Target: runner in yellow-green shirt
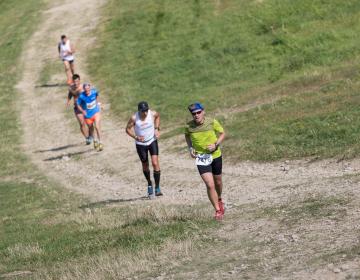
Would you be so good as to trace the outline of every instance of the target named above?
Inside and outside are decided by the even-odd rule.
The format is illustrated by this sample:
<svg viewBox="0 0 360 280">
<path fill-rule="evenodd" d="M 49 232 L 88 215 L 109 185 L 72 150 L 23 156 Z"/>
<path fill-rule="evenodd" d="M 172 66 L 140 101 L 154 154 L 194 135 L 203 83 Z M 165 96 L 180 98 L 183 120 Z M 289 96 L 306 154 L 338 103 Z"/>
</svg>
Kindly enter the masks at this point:
<svg viewBox="0 0 360 280">
<path fill-rule="evenodd" d="M 222 155 L 219 145 L 223 142 L 225 135 L 224 129 L 217 120 L 205 117 L 205 111 L 203 105 L 199 103 L 190 104 L 188 108 L 193 117 L 193 120 L 187 123 L 185 130 L 185 137 L 191 157 L 195 159 L 198 170 L 200 175 L 207 187 L 207 193 L 210 201 L 215 209 L 215 220 L 221 220 L 225 212 L 224 205 L 221 197 L 222 191 Z"/>
</svg>

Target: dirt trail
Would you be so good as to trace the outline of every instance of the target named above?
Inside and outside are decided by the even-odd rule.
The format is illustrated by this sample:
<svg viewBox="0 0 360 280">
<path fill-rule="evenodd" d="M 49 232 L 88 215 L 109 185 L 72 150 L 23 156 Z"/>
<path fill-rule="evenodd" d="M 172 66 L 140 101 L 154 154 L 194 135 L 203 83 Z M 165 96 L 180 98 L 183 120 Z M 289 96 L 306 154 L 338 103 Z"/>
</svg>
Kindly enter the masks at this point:
<svg viewBox="0 0 360 280">
<path fill-rule="evenodd" d="M 105 147 L 103 152 L 97 152 L 91 147 L 85 145 L 78 128 L 74 128 L 76 121 L 72 113 L 66 112 L 65 105 L 67 87 L 56 85 L 65 81 L 62 65 L 58 60 L 56 45 L 61 34 L 67 34 L 77 47 L 76 60 L 76 72 L 80 73 L 83 81 L 90 81 L 85 69 L 86 51 L 94 43 L 94 39 L 89 37 L 99 20 L 99 10 L 106 0 L 81 0 L 75 1 L 65 0 L 60 2 L 55 0 L 44 14 L 43 24 L 31 38 L 25 47 L 22 60 L 24 69 L 22 81 L 17 85 L 22 94 L 21 115 L 24 132 L 24 150 L 38 167 L 65 187 L 85 195 L 92 203 L 107 201 L 130 203 L 148 203 L 191 204 L 208 201 L 204 187 L 198 175 L 194 164 L 185 151 L 181 154 L 168 153 L 167 144 L 160 140 L 162 182 L 164 197 L 155 201 L 144 200 L 146 188 L 133 141 L 124 133 L 124 123 L 116 123 L 111 118 L 108 110 L 103 111 L 103 140 Z M 225 157 L 224 172 L 224 197 L 228 204 L 228 214 L 235 213 L 238 205 L 256 202 L 280 203 L 296 196 L 301 197 L 311 193 L 334 194 L 348 192 L 359 196 L 359 189 L 354 188 L 354 183 L 346 182 L 346 175 L 358 174 L 360 169 L 360 161 L 357 159 L 350 161 L 325 160 L 312 162 L 308 160 L 304 160 L 267 163 L 241 162 L 235 165 L 227 165 Z M 59 72 L 50 78 L 53 86 L 37 87 L 40 74 L 43 68 L 49 62 L 58 64 Z M 68 23 L 67 19 L 75 19 Z"/>
<path fill-rule="evenodd" d="M 61 62 L 57 60 L 56 46 L 60 34 L 67 34 L 76 45 L 76 71 L 81 74 L 83 81 L 89 81 L 84 64 L 86 57 L 86 51 L 95 40 L 88 36 L 95 27 L 99 19 L 99 8 L 104 4 L 104 0 L 85 1 L 87 0 L 73 1 L 66 0 L 58 4 L 56 0 L 44 15 L 44 22 L 28 42 L 23 55 L 24 72 L 23 77 L 18 86 L 23 95 L 22 113 L 21 117 L 25 134 L 24 141 L 24 149 L 39 167 L 66 187 L 86 195 L 93 201 L 110 200 L 139 200 L 145 195 L 145 184 L 133 142 L 124 132 L 124 123 L 114 123 L 109 117 L 109 111 L 103 111 L 104 151 L 100 153 L 96 152 L 90 147 L 84 145 L 82 137 L 74 126 L 75 120 L 72 114 L 66 113 L 64 104 L 67 90 L 66 86 L 36 87 L 42 68 L 50 61 L 59 65 L 59 72 L 51 78 L 51 84 L 63 84 L 64 76 Z M 304 161 L 281 162 L 260 164 L 251 162 L 242 162 L 234 166 L 228 166 L 225 159 L 224 173 L 225 195 L 230 203 L 240 203 L 262 199 L 271 199 L 288 195 L 280 187 L 286 185 L 290 186 L 312 181 L 359 172 L 359 161 L 355 160 L 351 162 L 322 161 L 311 163 Z M 162 184 L 165 195 L 160 201 L 172 203 L 195 203 L 199 200 L 206 201 L 204 189 L 192 161 L 188 158 L 186 153 L 179 155 L 166 152 L 166 144 L 160 142 L 161 156 Z M 76 18 L 70 25 L 67 18 Z M 84 16 L 78 16 L 79 10 Z"/>
</svg>

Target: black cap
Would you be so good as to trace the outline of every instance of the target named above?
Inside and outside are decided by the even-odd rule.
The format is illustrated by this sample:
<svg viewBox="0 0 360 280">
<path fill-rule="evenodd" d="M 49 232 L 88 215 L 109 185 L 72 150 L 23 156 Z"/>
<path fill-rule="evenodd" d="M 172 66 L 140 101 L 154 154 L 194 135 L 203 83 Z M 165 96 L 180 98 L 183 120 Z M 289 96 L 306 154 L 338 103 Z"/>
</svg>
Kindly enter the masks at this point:
<svg viewBox="0 0 360 280">
<path fill-rule="evenodd" d="M 144 112 L 149 110 L 149 107 L 147 102 L 143 101 L 139 103 L 138 106 L 138 111 Z"/>
</svg>

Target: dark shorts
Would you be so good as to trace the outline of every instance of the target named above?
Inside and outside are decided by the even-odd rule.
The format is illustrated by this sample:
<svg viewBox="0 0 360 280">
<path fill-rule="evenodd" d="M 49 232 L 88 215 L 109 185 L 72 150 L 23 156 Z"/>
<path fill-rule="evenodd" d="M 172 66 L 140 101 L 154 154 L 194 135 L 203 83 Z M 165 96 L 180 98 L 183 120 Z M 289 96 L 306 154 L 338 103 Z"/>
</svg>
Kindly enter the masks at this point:
<svg viewBox="0 0 360 280">
<path fill-rule="evenodd" d="M 214 175 L 221 175 L 222 173 L 222 156 L 221 156 L 217 158 L 213 160 L 213 161 L 210 165 L 206 166 L 200 166 L 198 165 L 197 167 L 200 174 L 201 175 L 209 172 L 213 174 Z"/>
<path fill-rule="evenodd" d="M 67 62 L 71 63 L 70 64 L 74 63 L 74 60 L 71 60 Z M 64 59 L 63 59 L 63 61 L 68 61 Z"/>
<path fill-rule="evenodd" d="M 143 162 L 148 162 L 148 152 L 150 152 L 150 155 L 158 155 L 159 153 L 158 143 L 156 139 L 155 141 L 148 145 L 140 145 L 136 144 L 136 149 L 140 159 Z"/>
<path fill-rule="evenodd" d="M 74 112 L 76 115 L 81 114 L 83 113 L 77 108 L 79 107 L 75 106 L 74 106 Z"/>
</svg>

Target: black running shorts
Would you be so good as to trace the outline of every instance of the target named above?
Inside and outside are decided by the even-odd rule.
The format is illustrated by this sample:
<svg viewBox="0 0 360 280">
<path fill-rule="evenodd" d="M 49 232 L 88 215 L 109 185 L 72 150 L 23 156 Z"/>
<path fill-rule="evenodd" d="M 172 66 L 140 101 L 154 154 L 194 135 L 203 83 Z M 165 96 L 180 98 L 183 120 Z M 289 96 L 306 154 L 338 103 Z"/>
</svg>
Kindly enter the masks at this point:
<svg viewBox="0 0 360 280">
<path fill-rule="evenodd" d="M 150 152 L 150 155 L 158 155 L 159 153 L 158 143 L 156 139 L 155 141 L 148 145 L 142 145 L 136 144 L 136 149 L 140 159 L 143 162 L 148 162 L 148 152 Z"/>
<path fill-rule="evenodd" d="M 200 174 L 201 175 L 209 172 L 213 174 L 214 175 L 221 175 L 222 173 L 222 156 L 221 156 L 217 158 L 213 160 L 213 161 L 211 164 L 207 166 L 203 166 L 197 165 L 198 170 Z"/>
</svg>

